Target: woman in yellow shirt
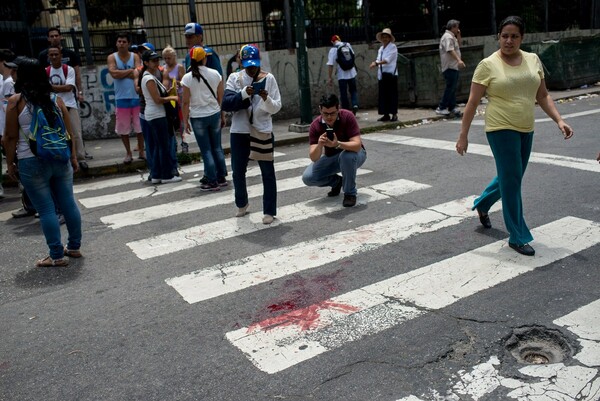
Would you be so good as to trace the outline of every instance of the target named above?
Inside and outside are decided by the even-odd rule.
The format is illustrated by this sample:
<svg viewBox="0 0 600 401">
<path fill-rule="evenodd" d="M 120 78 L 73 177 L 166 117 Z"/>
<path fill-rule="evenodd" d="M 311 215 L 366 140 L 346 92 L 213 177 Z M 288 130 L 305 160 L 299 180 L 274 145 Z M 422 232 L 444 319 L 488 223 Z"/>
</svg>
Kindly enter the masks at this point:
<svg viewBox="0 0 600 401">
<path fill-rule="evenodd" d="M 525 30 L 523 19 L 516 16 L 509 16 L 500 23 L 498 36 L 500 49 L 479 63 L 473 76 L 468 103 L 465 108 L 459 137 L 455 148 L 460 155 L 467 153 L 468 141 L 468 132 L 481 98 L 487 93 L 488 101 L 485 117 L 485 127 L 486 135 L 496 162 L 497 175 L 484 190 L 480 197 L 475 200 L 473 208 L 477 210 L 482 225 L 487 228 L 492 228 L 488 213 L 492 205 L 501 198 L 503 202 L 503 215 L 506 227 L 509 233 L 509 246 L 523 255 L 532 256 L 536 253 L 529 243 L 533 238 L 523 218 L 521 191 L 521 184 L 531 151 L 533 141 L 534 119 L 534 112 L 536 100 L 545 113 L 556 122 L 565 139 L 571 138 L 573 134 L 572 128 L 564 122 L 546 88 L 542 65 L 537 55 L 520 50 Z"/>
</svg>

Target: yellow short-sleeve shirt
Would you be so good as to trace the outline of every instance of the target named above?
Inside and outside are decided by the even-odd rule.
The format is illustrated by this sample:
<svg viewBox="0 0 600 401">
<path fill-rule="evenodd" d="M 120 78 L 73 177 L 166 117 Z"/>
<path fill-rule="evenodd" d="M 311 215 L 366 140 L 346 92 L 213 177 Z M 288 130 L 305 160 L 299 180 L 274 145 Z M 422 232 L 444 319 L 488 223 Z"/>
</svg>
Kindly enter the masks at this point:
<svg viewBox="0 0 600 401">
<path fill-rule="evenodd" d="M 518 66 L 511 66 L 504 62 L 497 52 L 482 60 L 478 65 L 473 75 L 472 82 L 486 86 L 486 92 L 488 99 L 485 115 L 485 131 L 489 132 L 508 129 L 526 133 L 534 131 L 534 112 L 537 92 L 544 74 L 541 62 L 536 54 L 522 51 L 522 63 Z"/>
</svg>

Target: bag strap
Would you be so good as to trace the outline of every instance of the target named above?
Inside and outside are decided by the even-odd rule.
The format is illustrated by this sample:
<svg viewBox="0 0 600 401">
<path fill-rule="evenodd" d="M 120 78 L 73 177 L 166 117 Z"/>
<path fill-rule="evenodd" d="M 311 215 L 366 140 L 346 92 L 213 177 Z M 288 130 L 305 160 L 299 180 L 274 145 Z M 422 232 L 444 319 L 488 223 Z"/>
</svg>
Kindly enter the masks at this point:
<svg viewBox="0 0 600 401">
<path fill-rule="evenodd" d="M 198 71 L 200 77 L 208 88 L 213 96 L 214 96 L 214 98 L 218 100 L 218 99 L 215 93 L 212 88 L 209 84 L 205 77 L 201 74 L 199 70 Z"/>
</svg>

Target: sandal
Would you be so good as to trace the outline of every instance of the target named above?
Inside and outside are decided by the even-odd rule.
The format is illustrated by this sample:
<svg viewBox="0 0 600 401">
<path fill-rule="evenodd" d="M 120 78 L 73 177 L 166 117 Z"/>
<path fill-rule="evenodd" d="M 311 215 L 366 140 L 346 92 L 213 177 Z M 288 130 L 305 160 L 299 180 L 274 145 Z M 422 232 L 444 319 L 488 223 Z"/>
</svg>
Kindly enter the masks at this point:
<svg viewBox="0 0 600 401">
<path fill-rule="evenodd" d="M 57 259 L 53 259 L 49 256 L 48 256 L 43 259 L 36 261 L 35 266 L 38 267 L 60 267 L 69 265 L 67 260 L 63 258 Z"/>
<path fill-rule="evenodd" d="M 133 156 L 127 155 L 123 161 L 124 164 L 131 164 L 133 160 L 132 157 Z"/>
<path fill-rule="evenodd" d="M 66 246 L 64 249 L 64 256 L 66 256 L 72 258 L 81 258 L 82 256 L 80 250 L 69 250 Z"/>
<path fill-rule="evenodd" d="M 486 213 L 481 212 L 479 209 L 476 209 L 479 216 L 480 223 L 481 223 L 483 227 L 487 229 L 492 228 L 492 225 L 488 214 Z"/>
</svg>

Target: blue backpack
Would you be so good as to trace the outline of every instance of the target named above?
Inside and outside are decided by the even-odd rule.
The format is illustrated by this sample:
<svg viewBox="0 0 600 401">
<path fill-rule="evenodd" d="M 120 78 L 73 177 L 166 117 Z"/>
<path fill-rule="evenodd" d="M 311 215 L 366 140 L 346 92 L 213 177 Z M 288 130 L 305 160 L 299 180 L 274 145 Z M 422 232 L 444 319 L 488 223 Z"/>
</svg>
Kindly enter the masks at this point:
<svg viewBox="0 0 600 401">
<path fill-rule="evenodd" d="M 32 153 L 43 160 L 65 162 L 69 161 L 71 154 L 71 138 L 65 127 L 63 119 L 56 105 L 56 94 L 52 99 L 54 104 L 53 111 L 55 115 L 55 127 L 51 127 L 43 111 L 40 106 L 33 106 L 32 115 L 32 120 L 30 126 L 30 132 L 27 137 Z"/>
</svg>

